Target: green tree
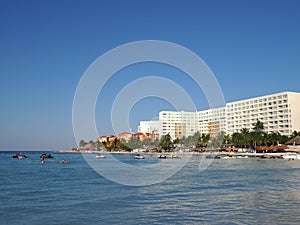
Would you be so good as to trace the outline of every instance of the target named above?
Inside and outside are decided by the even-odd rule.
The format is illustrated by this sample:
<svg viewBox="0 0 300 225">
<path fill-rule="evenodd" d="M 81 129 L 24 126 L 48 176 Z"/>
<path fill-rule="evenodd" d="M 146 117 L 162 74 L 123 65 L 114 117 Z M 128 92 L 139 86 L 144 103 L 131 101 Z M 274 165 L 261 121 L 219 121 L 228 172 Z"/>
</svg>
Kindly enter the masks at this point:
<svg viewBox="0 0 300 225">
<path fill-rule="evenodd" d="M 111 151 L 110 144 L 109 142 L 103 141 L 102 143 L 107 151 Z"/>
<path fill-rule="evenodd" d="M 170 134 L 168 132 L 168 134 L 162 137 L 160 143 L 160 145 L 159 146 L 166 151 L 171 151 L 171 150 L 173 147 L 173 145 Z"/>
<path fill-rule="evenodd" d="M 88 144 L 88 143 L 83 140 L 82 139 L 79 143 L 79 147 L 83 147 Z"/>
<path fill-rule="evenodd" d="M 295 131 L 294 130 L 290 136 L 290 139 L 294 138 L 299 135 L 300 135 L 300 130 L 299 132 Z"/>
<path fill-rule="evenodd" d="M 231 139 L 232 139 L 232 143 L 237 147 L 241 147 L 243 144 L 242 140 L 242 136 L 241 133 L 237 132 L 235 132 L 234 134 L 233 132 Z"/>
<path fill-rule="evenodd" d="M 270 145 L 274 145 L 280 142 L 281 136 L 282 135 L 278 132 L 270 132 L 272 133 L 268 134 L 268 144 Z"/>
<path fill-rule="evenodd" d="M 203 147 L 207 147 L 207 146 L 210 140 L 210 134 L 201 134 L 201 136 L 199 136 L 198 141 L 198 143 L 201 144 L 199 145 Z"/>
<path fill-rule="evenodd" d="M 244 147 L 246 148 L 250 143 L 250 134 L 248 129 L 247 128 L 243 128 L 242 127 L 241 132 L 240 138 L 241 138 L 240 142 L 241 146 L 239 147 Z"/>
<path fill-rule="evenodd" d="M 257 145 L 263 145 L 261 144 L 265 142 L 265 137 L 267 136 L 263 133 L 264 127 L 264 123 L 257 119 L 257 121 L 251 125 L 253 126 L 252 129 L 253 130 L 250 134 L 250 139 L 255 149 Z"/>
<path fill-rule="evenodd" d="M 253 126 L 252 129 L 257 132 L 262 132 L 264 129 L 264 125 L 262 121 L 261 123 L 261 121 L 257 119 L 257 121 L 251 125 Z"/>
<path fill-rule="evenodd" d="M 173 142 L 174 145 L 179 144 L 180 140 L 179 138 L 176 138 Z"/>
<path fill-rule="evenodd" d="M 223 144 L 225 144 L 226 148 L 227 146 L 231 141 L 231 137 L 228 133 L 227 135 L 224 135 L 223 140 Z"/>
<path fill-rule="evenodd" d="M 132 149 L 141 148 L 143 145 L 142 141 L 138 138 L 132 138 L 127 142 L 129 143 L 126 143 L 127 146 Z"/>
<path fill-rule="evenodd" d="M 95 146 L 95 150 L 100 151 L 103 147 L 103 143 L 99 142 L 101 141 L 96 141 Z"/>
</svg>

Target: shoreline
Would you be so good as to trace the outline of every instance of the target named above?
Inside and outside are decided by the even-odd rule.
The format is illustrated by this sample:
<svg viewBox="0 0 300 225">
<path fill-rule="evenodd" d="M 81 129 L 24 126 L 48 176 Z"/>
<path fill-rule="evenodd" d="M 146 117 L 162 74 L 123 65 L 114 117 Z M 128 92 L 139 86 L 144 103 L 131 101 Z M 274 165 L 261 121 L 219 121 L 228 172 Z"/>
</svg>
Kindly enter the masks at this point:
<svg viewBox="0 0 300 225">
<path fill-rule="evenodd" d="M 88 150 L 82 151 L 64 150 L 60 150 L 55 152 L 56 153 L 61 153 L 82 154 L 113 154 L 134 155 L 138 154 L 143 155 L 194 155 L 198 156 L 203 155 L 227 156 L 233 156 L 231 157 L 237 156 L 241 156 L 246 157 L 244 156 L 253 157 L 278 157 L 288 155 L 300 155 L 300 153 L 294 152 L 288 152 L 268 153 L 261 153 L 241 152 L 223 152 L 214 150 L 214 151 L 209 150 L 202 152 L 164 152 L 160 153 L 156 152 L 126 152 L 120 151 L 116 152 L 98 151 L 92 151 Z"/>
</svg>

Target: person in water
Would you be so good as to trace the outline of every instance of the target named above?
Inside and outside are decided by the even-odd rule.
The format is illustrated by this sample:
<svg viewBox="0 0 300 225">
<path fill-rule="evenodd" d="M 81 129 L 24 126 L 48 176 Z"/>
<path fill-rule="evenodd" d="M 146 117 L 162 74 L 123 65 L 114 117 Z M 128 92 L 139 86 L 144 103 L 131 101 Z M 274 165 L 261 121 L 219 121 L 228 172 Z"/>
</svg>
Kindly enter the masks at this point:
<svg viewBox="0 0 300 225">
<path fill-rule="evenodd" d="M 62 162 L 64 164 L 68 164 L 69 162 L 68 161 L 63 159 Z"/>
<path fill-rule="evenodd" d="M 41 163 L 44 164 L 45 160 L 45 155 L 42 155 L 41 158 Z"/>
</svg>

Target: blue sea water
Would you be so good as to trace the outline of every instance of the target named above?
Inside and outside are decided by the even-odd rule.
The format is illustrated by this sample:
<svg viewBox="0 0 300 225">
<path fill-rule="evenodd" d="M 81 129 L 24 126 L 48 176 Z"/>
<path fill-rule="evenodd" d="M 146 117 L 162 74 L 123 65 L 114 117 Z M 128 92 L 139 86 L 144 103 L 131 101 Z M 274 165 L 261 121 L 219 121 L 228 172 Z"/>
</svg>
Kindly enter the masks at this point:
<svg viewBox="0 0 300 225">
<path fill-rule="evenodd" d="M 228 160 L 216 159 L 206 170 L 199 172 L 198 167 L 199 161 L 198 156 L 193 156 L 183 169 L 162 183 L 143 187 L 131 187 L 117 184 L 107 180 L 91 169 L 84 159 L 81 154 L 52 154 L 56 159 L 47 159 L 43 166 L 39 157 L 40 153 L 26 153 L 29 159 L 12 159 L 12 152 L 0 154 L 0 224 L 70 224 L 74 225 L 79 224 L 300 224 L 300 161 L 291 161 L 276 159 L 242 159 Z M 132 163 L 147 163 L 147 157 L 144 161 L 135 160 L 133 155 L 118 155 L 117 157 L 125 162 Z M 71 164 L 60 164 L 62 159 L 68 160 Z"/>
</svg>

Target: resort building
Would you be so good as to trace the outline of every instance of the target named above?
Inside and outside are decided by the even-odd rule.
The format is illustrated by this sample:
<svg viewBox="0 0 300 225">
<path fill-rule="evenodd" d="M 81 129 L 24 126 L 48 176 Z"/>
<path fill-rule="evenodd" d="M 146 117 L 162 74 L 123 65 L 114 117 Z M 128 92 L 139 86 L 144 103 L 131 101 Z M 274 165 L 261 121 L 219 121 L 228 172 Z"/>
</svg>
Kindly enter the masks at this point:
<svg viewBox="0 0 300 225">
<path fill-rule="evenodd" d="M 224 133 L 226 130 L 226 108 L 224 107 L 220 107 L 222 108 L 217 108 L 200 111 L 197 112 L 198 120 L 198 131 L 202 134 L 209 134 L 213 137 L 215 137 L 223 131 Z"/>
<path fill-rule="evenodd" d="M 264 131 L 269 133 L 272 132 L 278 132 L 283 135 L 289 135 L 294 131 L 300 131 L 300 93 L 287 91 L 278 93 L 227 103 L 225 107 L 204 110 L 196 112 L 191 112 L 161 111 L 159 114 L 159 121 L 151 121 L 140 121 L 139 132 L 150 133 L 155 130 L 157 131 L 160 136 L 165 135 L 169 133 L 173 139 L 191 136 L 198 131 L 201 133 L 210 134 L 214 136 L 218 135 L 221 131 L 227 134 L 232 134 L 235 132 L 239 132 L 242 128 L 246 128 L 250 130 L 253 126 L 252 124 L 259 120 L 264 123 Z"/>
<path fill-rule="evenodd" d="M 151 132 L 155 131 L 160 134 L 162 133 L 162 121 L 158 120 L 152 120 L 148 121 L 140 121 L 138 128 L 138 132 L 143 133 L 153 133 Z"/>
<path fill-rule="evenodd" d="M 259 120 L 264 123 L 264 131 L 269 133 L 272 132 L 278 132 L 283 135 L 287 135 L 291 134 L 295 130 L 300 130 L 300 93 L 292 92 L 283 92 L 264 96 L 248 99 L 237 101 L 226 104 L 226 133 L 229 134 L 240 131 L 242 128 L 246 128 L 250 130 L 252 128 L 252 124 Z"/>
<path fill-rule="evenodd" d="M 169 133 L 172 138 L 173 139 L 187 137 L 192 135 L 198 131 L 198 122 L 197 113 L 195 112 L 186 112 L 182 111 L 178 112 L 174 111 L 161 111 L 159 114 L 159 119 L 162 123 L 162 133 L 159 135 L 166 135 Z"/>
</svg>

